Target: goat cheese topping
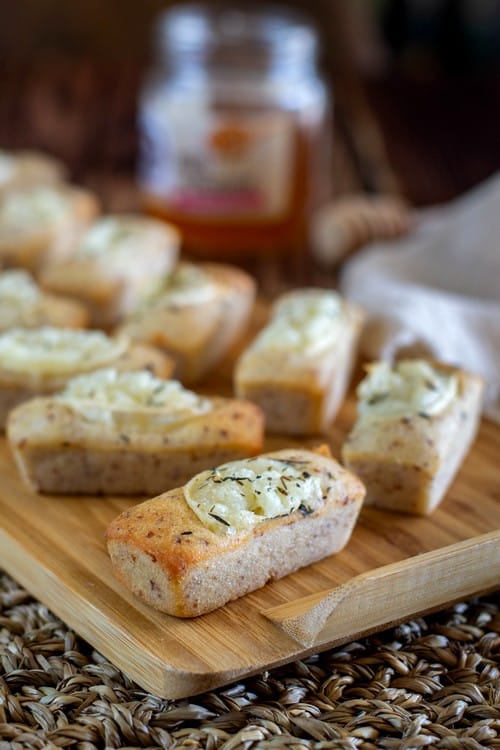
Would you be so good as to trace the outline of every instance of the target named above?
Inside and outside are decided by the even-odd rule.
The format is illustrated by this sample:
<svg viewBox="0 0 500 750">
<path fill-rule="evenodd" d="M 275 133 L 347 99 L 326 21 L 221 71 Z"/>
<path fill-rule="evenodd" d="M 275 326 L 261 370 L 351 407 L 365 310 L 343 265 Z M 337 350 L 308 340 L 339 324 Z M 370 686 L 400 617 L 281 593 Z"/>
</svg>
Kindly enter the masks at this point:
<svg viewBox="0 0 500 750">
<path fill-rule="evenodd" d="M 0 365 L 2 369 L 14 372 L 33 373 L 40 375 L 66 375 L 104 367 L 114 361 L 128 349 L 128 340 L 124 337 L 111 337 L 99 331 L 83 331 L 45 327 L 37 329 L 29 329 L 15 328 L 0 335 Z"/>
<path fill-rule="evenodd" d="M 212 401 L 186 389 L 179 382 L 172 380 L 161 380 L 146 370 L 133 372 L 120 372 L 112 368 L 108 368 L 73 378 L 59 395 L 59 399 L 67 402 L 90 420 L 117 424 L 122 428 L 147 426 L 151 423 L 163 425 L 176 424 L 187 419 L 209 412 L 212 408 Z"/>
<path fill-rule="evenodd" d="M 153 306 L 164 307 L 204 304 L 215 297 L 217 292 L 216 284 L 202 268 L 190 263 L 180 263 L 166 278 L 150 302 Z"/>
<path fill-rule="evenodd" d="M 0 222 L 4 228 L 15 230 L 22 229 L 27 225 L 36 227 L 37 224 L 45 225 L 59 221 L 66 216 L 68 209 L 68 197 L 60 191 L 47 186 L 41 186 L 13 191 L 5 196 L 0 204 Z"/>
<path fill-rule="evenodd" d="M 287 295 L 276 305 L 272 319 L 255 340 L 253 347 L 258 350 L 276 350 L 312 356 L 334 345 L 339 335 L 341 329 L 343 306 L 341 297 L 336 292 L 310 289 L 293 292 Z"/>
<path fill-rule="evenodd" d="M 115 217 L 105 217 L 95 222 L 86 233 L 78 249 L 78 254 L 87 257 L 92 257 L 112 253 L 130 254 L 132 252 L 137 253 L 139 249 L 137 243 L 142 235 L 140 223 L 132 218 L 123 219 Z"/>
<path fill-rule="evenodd" d="M 24 325 L 28 326 L 32 324 L 38 311 L 42 295 L 38 287 L 30 275 L 24 271 L 14 270 L 0 273 L 0 318 L 3 330 L 13 326 Z"/>
<path fill-rule="evenodd" d="M 161 226 L 159 222 L 139 216 L 129 215 L 107 216 L 96 221 L 86 233 L 78 249 L 78 256 L 100 259 L 102 255 L 107 262 L 114 259 L 123 261 L 137 260 L 141 253 L 141 246 L 153 242 L 158 242 L 165 244 L 166 238 L 173 232 Z"/>
<path fill-rule="evenodd" d="M 30 305 L 38 301 L 41 295 L 40 291 L 33 279 L 27 272 L 19 270 L 14 270 L 10 271 L 5 271 L 0 274 L 0 305 L 6 305 L 23 306 L 28 304 Z"/>
<path fill-rule="evenodd" d="M 418 415 L 428 417 L 441 414 L 457 396 L 458 385 L 456 375 L 437 369 L 425 360 L 403 360 L 392 365 L 386 362 L 379 362 L 368 366 L 368 374 L 358 387 L 358 413 L 362 419 L 389 418 Z"/>
<path fill-rule="evenodd" d="M 250 530 L 262 521 L 290 514 L 298 510 L 307 515 L 321 505 L 328 490 L 323 475 L 311 472 L 308 462 L 301 460 L 260 457 L 230 462 L 198 474 L 185 485 L 184 492 L 187 503 L 203 524 L 215 533 L 230 534 Z"/>
</svg>

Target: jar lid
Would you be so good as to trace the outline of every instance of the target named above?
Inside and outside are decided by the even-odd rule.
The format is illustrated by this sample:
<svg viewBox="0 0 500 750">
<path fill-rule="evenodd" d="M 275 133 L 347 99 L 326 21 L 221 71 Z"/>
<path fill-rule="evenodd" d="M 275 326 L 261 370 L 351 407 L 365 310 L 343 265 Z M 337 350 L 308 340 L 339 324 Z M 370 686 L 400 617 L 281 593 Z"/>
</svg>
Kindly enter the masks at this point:
<svg viewBox="0 0 500 750">
<path fill-rule="evenodd" d="M 315 58 L 317 50 L 317 36 L 310 22 L 303 15 L 275 5 L 259 8 L 240 6 L 222 7 L 208 3 L 188 3 L 170 8 L 159 16 L 156 28 L 156 42 L 160 59 L 167 63 L 182 57 L 202 60 L 216 67 L 269 67 L 277 63 L 284 65 L 302 64 Z"/>
</svg>

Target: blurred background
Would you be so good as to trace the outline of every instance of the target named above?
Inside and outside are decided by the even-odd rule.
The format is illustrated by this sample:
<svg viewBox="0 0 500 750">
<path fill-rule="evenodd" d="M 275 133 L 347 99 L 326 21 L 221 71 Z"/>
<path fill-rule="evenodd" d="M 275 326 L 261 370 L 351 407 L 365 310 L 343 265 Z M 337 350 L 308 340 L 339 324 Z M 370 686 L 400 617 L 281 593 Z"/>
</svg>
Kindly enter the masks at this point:
<svg viewBox="0 0 500 750">
<path fill-rule="evenodd" d="M 305 8 L 317 26 L 323 42 L 322 66 L 335 93 L 336 148 L 333 169 L 343 190 L 356 186 L 370 191 L 397 190 L 417 205 L 447 200 L 492 174 L 500 167 L 500 2 L 493 0 L 291 0 L 283 5 Z M 172 3 L 159 0 L 0 0 L 2 19 L 0 27 L 0 148 L 40 147 L 63 159 L 70 165 L 73 178 L 91 184 L 112 175 L 114 190 L 125 190 L 134 170 L 137 151 L 136 105 L 138 88 L 149 60 L 152 23 L 158 12 Z"/>
</svg>

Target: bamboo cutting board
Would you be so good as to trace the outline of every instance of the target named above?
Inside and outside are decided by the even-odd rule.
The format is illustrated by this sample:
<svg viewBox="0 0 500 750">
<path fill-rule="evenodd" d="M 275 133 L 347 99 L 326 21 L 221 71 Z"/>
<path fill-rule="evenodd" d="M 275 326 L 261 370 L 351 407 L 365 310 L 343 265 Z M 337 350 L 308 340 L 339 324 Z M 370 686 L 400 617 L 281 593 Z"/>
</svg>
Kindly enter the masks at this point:
<svg viewBox="0 0 500 750">
<path fill-rule="evenodd" d="M 135 501 L 121 498 L 66 498 L 35 495 L 21 484 L 6 444 L 0 444 L 0 565 L 72 627 L 145 689 L 168 699 L 189 696 L 363 635 L 414 615 L 500 585 L 500 466 L 498 461 L 499 427 L 484 421 L 478 439 L 444 502 L 431 518 L 415 518 L 364 508 L 348 547 L 343 552 L 269 585 L 215 612 L 193 620 L 181 620 L 159 613 L 140 602 L 114 579 L 102 537 L 107 523 Z M 353 403 L 347 402 L 329 438 L 335 455 L 353 420 Z M 298 443 L 276 437 L 268 440 L 266 450 Z"/>
</svg>

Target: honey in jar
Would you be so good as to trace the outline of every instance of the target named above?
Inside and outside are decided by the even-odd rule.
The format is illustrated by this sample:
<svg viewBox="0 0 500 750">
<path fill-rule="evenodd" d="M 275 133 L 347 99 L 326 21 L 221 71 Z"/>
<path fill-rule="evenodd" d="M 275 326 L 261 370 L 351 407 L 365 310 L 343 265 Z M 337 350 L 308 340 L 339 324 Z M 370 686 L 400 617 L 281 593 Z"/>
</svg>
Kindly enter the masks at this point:
<svg viewBox="0 0 500 750">
<path fill-rule="evenodd" d="M 217 9 L 213 6 L 184 4 L 162 14 L 157 25 L 157 60 L 144 85 L 140 103 L 141 148 L 139 174 L 145 210 L 176 225 L 182 233 L 185 250 L 198 257 L 231 259 L 297 249 L 305 242 L 309 215 L 317 201 L 326 199 L 329 187 L 330 98 L 316 67 L 317 39 L 312 27 L 301 18 L 287 12 L 244 9 Z"/>
</svg>

